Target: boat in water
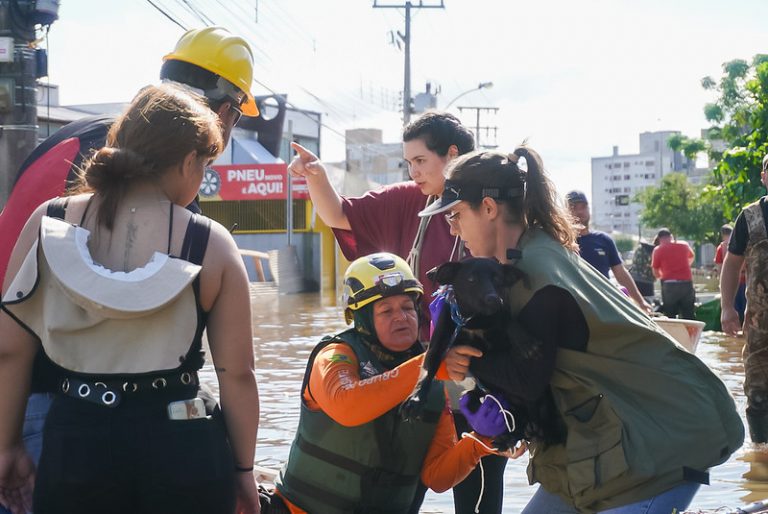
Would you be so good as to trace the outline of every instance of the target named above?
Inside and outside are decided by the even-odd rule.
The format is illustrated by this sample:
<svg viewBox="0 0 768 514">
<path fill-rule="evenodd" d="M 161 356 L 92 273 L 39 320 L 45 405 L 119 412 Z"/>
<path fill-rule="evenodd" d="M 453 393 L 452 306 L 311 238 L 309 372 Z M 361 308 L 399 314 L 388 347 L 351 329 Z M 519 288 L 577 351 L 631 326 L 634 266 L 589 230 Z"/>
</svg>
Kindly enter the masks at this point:
<svg viewBox="0 0 768 514">
<path fill-rule="evenodd" d="M 705 326 L 704 322 L 695 320 L 679 319 L 675 319 L 664 317 L 655 317 L 654 322 L 661 328 L 671 336 L 689 352 L 694 354 L 699 341 Z"/>
</svg>

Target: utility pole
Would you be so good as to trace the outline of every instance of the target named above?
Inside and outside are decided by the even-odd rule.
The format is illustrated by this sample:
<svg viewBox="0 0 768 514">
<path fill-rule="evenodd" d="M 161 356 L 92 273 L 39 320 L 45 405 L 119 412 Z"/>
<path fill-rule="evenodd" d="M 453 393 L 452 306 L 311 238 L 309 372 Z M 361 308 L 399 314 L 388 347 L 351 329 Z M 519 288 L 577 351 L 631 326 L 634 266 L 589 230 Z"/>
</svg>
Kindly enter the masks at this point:
<svg viewBox="0 0 768 514">
<path fill-rule="evenodd" d="M 410 27 L 411 23 L 411 9 L 436 8 L 444 9 L 444 0 L 440 0 L 440 5 L 424 5 L 423 0 L 419 0 L 419 5 L 413 5 L 411 1 L 407 1 L 401 5 L 380 5 L 377 0 L 374 0 L 373 8 L 405 8 L 405 33 L 397 32 L 398 36 L 404 45 L 404 76 L 403 99 L 403 124 L 406 125 L 410 122 L 410 118 L 412 113 L 411 96 L 411 76 L 410 55 L 411 33 Z"/>
<path fill-rule="evenodd" d="M 475 111 L 475 129 L 476 147 L 478 150 L 482 148 L 487 149 L 492 149 L 497 147 L 496 140 L 498 126 L 485 126 L 481 125 L 481 113 L 491 113 L 496 114 L 499 108 L 495 107 L 465 106 L 459 106 L 458 108 L 461 114 L 465 109 L 468 110 Z M 481 145 L 481 131 L 485 131 L 486 138 L 492 134 L 493 134 L 493 144 Z"/>
<path fill-rule="evenodd" d="M 33 43 L 36 39 L 36 26 L 48 26 L 58 18 L 58 0 L 43 1 L 27 0 L 0 0 L 0 207 L 4 206 L 8 199 L 19 167 L 36 146 L 38 132 L 36 102 L 36 79 L 47 74 L 47 58 L 44 50 L 34 48 Z"/>
</svg>

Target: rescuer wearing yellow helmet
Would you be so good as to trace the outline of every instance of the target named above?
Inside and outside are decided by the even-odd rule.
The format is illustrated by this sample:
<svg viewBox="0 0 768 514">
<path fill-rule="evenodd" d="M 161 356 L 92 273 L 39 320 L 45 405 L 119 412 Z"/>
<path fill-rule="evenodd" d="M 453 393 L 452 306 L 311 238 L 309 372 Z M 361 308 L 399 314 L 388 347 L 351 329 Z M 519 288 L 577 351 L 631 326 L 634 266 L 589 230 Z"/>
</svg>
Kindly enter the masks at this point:
<svg viewBox="0 0 768 514">
<path fill-rule="evenodd" d="M 326 337 L 311 352 L 303 381 L 301 413 L 297 433 L 286 464 L 276 481 L 277 492 L 292 514 L 312 513 L 339 514 L 354 512 L 417 513 L 423 497 L 417 494 L 420 482 L 438 492 L 447 490 L 467 476 L 483 456 L 494 452 L 489 439 L 477 434 L 456 443 L 452 414 L 445 407 L 445 393 L 441 382 L 431 389 L 422 419 L 404 421 L 396 409 L 414 388 L 423 362 L 423 349 L 418 339 L 418 305 L 423 289 L 404 260 L 391 253 L 376 253 L 354 260 L 344 276 L 345 319 L 354 327 L 335 335 Z"/>
<path fill-rule="evenodd" d="M 253 54 L 249 45 L 243 38 L 231 34 L 227 29 L 220 27 L 207 27 L 202 29 L 192 29 L 185 33 L 177 43 L 175 49 L 163 58 L 164 62 L 160 74 L 162 80 L 177 82 L 200 93 L 207 98 L 211 109 L 218 114 L 222 122 L 224 141 L 228 141 L 231 131 L 242 114 L 253 117 L 259 116 L 259 110 L 251 91 L 251 86 L 253 79 Z"/>
</svg>

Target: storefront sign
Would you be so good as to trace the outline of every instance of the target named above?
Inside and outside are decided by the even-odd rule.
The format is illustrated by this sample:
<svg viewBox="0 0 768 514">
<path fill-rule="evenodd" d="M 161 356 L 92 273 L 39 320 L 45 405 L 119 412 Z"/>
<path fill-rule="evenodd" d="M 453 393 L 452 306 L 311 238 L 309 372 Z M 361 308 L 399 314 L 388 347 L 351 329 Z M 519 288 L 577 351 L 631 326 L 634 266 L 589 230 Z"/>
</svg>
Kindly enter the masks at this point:
<svg viewBox="0 0 768 514">
<path fill-rule="evenodd" d="M 206 169 L 200 189 L 200 197 L 201 201 L 224 200 L 283 200 L 287 198 L 286 189 L 287 163 L 277 164 L 257 164 L 214 166 Z M 293 177 L 292 182 L 292 198 L 297 199 L 309 199 L 306 179 Z"/>
</svg>

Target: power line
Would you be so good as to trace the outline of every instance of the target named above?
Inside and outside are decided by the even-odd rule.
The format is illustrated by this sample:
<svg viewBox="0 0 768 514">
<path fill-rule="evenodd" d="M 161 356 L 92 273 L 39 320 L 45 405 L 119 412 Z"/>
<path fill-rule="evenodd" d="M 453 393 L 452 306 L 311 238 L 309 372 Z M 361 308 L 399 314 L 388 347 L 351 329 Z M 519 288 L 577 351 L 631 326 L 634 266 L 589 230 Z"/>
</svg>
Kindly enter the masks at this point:
<svg viewBox="0 0 768 514">
<path fill-rule="evenodd" d="M 152 0 L 147 0 L 147 2 L 151 5 L 167 18 L 172 22 L 181 28 L 182 30 L 187 31 L 188 29 L 164 10 L 153 2 Z"/>
<path fill-rule="evenodd" d="M 260 86 L 274 95 L 283 98 L 287 106 L 293 109 L 313 122 L 326 129 L 331 133 L 345 141 L 347 136 L 339 130 L 313 117 L 303 110 L 287 100 L 284 95 L 278 93 L 272 88 L 254 77 L 253 81 Z M 167 18 L 181 28 L 186 31 L 186 27 L 168 12 L 157 5 L 151 0 L 146 0 Z M 327 107 L 331 108 L 331 105 L 326 102 L 321 101 L 318 96 L 304 88 L 300 88 L 319 102 Z M 217 0 L 218 3 L 234 16 L 238 24 L 242 24 L 240 18 L 236 16 L 234 12 L 227 8 L 221 1 Z M 368 112 L 373 112 L 366 102 L 360 102 L 353 97 L 354 102 L 370 110 Z M 204 16 L 214 24 L 217 24 L 199 8 L 201 16 Z M 341 112 L 334 108 L 332 110 L 338 111 L 338 117 L 345 117 Z M 374 152 L 383 155 L 388 155 L 383 152 Z M 341 93 L 350 96 L 349 94 L 342 91 Z M 267 57 L 271 61 L 270 57 L 262 51 Z M 247 32 L 253 31 L 249 28 Z"/>
<path fill-rule="evenodd" d="M 177 2 L 181 3 L 182 7 L 184 7 L 194 16 L 204 24 L 202 25 L 209 26 L 213 24 L 213 23 L 210 19 L 203 15 L 198 9 L 193 6 L 189 0 L 177 0 Z"/>
</svg>

